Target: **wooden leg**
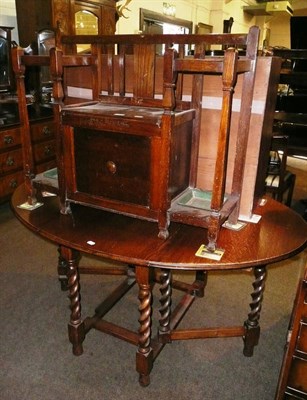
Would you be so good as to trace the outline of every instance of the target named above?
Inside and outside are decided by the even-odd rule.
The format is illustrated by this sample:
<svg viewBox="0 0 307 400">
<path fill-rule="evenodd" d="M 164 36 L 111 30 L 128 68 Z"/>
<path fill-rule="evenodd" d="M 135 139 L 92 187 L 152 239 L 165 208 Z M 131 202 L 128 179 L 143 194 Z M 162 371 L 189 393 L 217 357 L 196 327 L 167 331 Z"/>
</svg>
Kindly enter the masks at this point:
<svg viewBox="0 0 307 400">
<path fill-rule="evenodd" d="M 206 271 L 197 271 L 195 275 L 195 280 L 193 284 L 194 290 L 194 295 L 201 298 L 202 297 L 204 297 L 204 293 L 207 282 L 208 275 Z"/>
<path fill-rule="evenodd" d="M 214 252 L 216 249 L 217 242 L 220 228 L 220 215 L 218 212 L 212 211 L 208 219 L 208 231 L 207 236 L 208 240 L 207 249 L 210 251 Z"/>
<path fill-rule="evenodd" d="M 171 311 L 171 307 L 172 285 L 171 287 L 172 279 L 172 274 L 170 270 L 166 269 L 162 269 L 160 277 L 160 291 L 161 295 L 160 300 L 160 305 L 161 305 L 159 310 L 161 317 L 159 320 L 159 324 L 158 333 L 160 342 L 165 343 L 170 342 L 170 323 Z"/>
<path fill-rule="evenodd" d="M 28 204 L 33 206 L 37 203 L 36 190 L 33 186 L 32 181 L 35 177 L 35 175 L 33 172 L 33 166 L 31 161 L 30 163 L 25 165 L 25 170 L 24 168 L 25 174 L 25 186 L 27 194 L 27 200 Z M 31 153 L 30 157 L 33 158 Z"/>
<path fill-rule="evenodd" d="M 60 249 L 60 256 L 65 262 L 67 266 L 67 271 L 68 285 L 71 312 L 70 319 L 68 326 L 68 331 L 69 339 L 72 344 L 73 350 L 73 355 L 81 355 L 83 352 L 83 348 L 82 343 L 85 337 L 85 333 L 84 324 L 81 318 L 81 304 L 80 289 L 78 268 L 78 264 L 80 256 L 78 251 L 62 246 Z"/>
<path fill-rule="evenodd" d="M 68 266 L 66 260 L 62 257 L 61 252 L 61 246 L 59 246 L 58 251 L 59 255 L 58 260 L 58 268 L 57 266 L 58 274 L 58 278 L 60 282 L 61 290 L 63 291 L 67 291 L 68 289 L 68 275 L 67 277 L 68 270 Z"/>
<path fill-rule="evenodd" d="M 292 175 L 291 179 L 291 183 L 288 190 L 287 199 L 285 204 L 289 207 L 291 207 L 292 200 L 295 184 L 296 179 L 296 175 Z"/>
<path fill-rule="evenodd" d="M 266 270 L 266 266 L 254 268 L 254 274 L 256 279 L 253 284 L 254 290 L 252 294 L 251 293 L 252 301 L 250 304 L 251 311 L 248 315 L 248 318 L 245 322 L 245 326 L 244 347 L 243 354 L 248 357 L 252 357 L 254 348 L 258 344 L 260 333 L 260 327 L 259 322 L 265 286 Z"/>
<path fill-rule="evenodd" d="M 135 269 L 136 278 L 139 288 L 139 293 L 138 297 L 140 302 L 139 309 L 140 316 L 139 317 L 139 321 L 140 325 L 138 333 L 139 334 L 138 349 L 136 355 L 136 369 L 139 374 L 139 381 L 141 386 L 148 386 L 150 383 L 150 377 L 149 375 L 153 365 L 153 351 L 151 345 L 152 302 L 151 275 L 151 269 L 147 267 L 136 266 Z"/>
</svg>

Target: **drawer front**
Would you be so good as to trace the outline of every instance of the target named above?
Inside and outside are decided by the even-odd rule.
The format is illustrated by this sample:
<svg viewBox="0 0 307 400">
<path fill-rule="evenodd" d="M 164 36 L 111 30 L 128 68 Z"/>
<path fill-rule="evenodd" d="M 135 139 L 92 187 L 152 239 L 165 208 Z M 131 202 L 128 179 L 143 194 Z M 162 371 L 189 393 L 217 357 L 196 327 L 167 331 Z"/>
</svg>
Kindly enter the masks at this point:
<svg viewBox="0 0 307 400">
<path fill-rule="evenodd" d="M 51 159 L 55 157 L 56 152 L 55 147 L 55 140 L 49 140 L 51 141 L 46 141 L 41 143 L 35 144 L 33 147 L 33 155 L 35 163 L 41 163 Z"/>
<path fill-rule="evenodd" d="M 4 149 L 8 149 L 10 148 L 21 144 L 20 130 L 19 128 L 15 128 L 15 129 L 0 131 L 0 150 Z"/>
<path fill-rule="evenodd" d="M 297 349 L 300 353 L 301 352 L 305 354 L 306 362 L 307 364 L 307 320 L 305 324 L 301 320 L 299 335 L 298 334 Z"/>
<path fill-rule="evenodd" d="M 44 123 L 35 124 L 31 124 L 31 137 L 33 142 L 37 142 L 43 140 L 49 139 L 54 137 L 55 135 L 55 123 L 52 121 L 48 121 Z"/>
<path fill-rule="evenodd" d="M 5 153 L 0 154 L 0 174 L 5 174 L 15 170 L 22 169 L 23 165 L 22 152 L 21 148 L 13 151 L 9 151 Z"/>
<path fill-rule="evenodd" d="M 288 388 L 292 389 L 297 390 L 307 395 L 307 379 L 306 381 L 307 373 L 307 359 L 300 358 L 296 357 L 293 357 L 289 374 L 288 387 Z"/>
<path fill-rule="evenodd" d="M 23 171 L 20 171 L 13 174 L 8 175 L 4 177 L 1 177 L 0 182 L 0 198 L 5 197 L 13 193 L 16 188 L 21 184 L 24 182 L 24 175 Z"/>
<path fill-rule="evenodd" d="M 76 128 L 74 132 L 75 163 L 76 175 L 76 182 L 77 191 L 96 196 L 100 196 L 111 199 L 145 206 L 149 204 L 150 176 L 150 139 L 146 137 L 119 133 L 105 132 Z"/>
</svg>

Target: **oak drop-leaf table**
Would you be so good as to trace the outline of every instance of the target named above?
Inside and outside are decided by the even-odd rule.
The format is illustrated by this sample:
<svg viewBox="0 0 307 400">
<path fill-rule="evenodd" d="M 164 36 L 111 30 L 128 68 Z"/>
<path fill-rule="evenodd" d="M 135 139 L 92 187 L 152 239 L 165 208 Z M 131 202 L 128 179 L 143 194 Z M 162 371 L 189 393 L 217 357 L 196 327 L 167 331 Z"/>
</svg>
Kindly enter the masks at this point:
<svg viewBox="0 0 307 400">
<path fill-rule="evenodd" d="M 222 228 L 218 245 L 226 251 L 219 262 L 194 255 L 204 242 L 206 235 L 203 228 L 176 223 L 171 223 L 169 239 L 163 240 L 157 237 L 156 223 L 83 206 L 75 205 L 71 215 L 62 215 L 59 211 L 58 197 L 44 197 L 42 206 L 32 211 L 25 210 L 18 207 L 27 200 L 23 184 L 15 192 L 12 198 L 12 208 L 17 218 L 27 227 L 39 235 L 59 245 L 58 273 L 62 280 L 62 286 L 68 288 L 71 312 L 68 328 L 69 337 L 75 356 L 83 353 L 82 345 L 87 333 L 93 328 L 112 335 L 137 346 L 136 365 L 140 384 L 145 386 L 150 383 L 150 373 L 155 359 L 166 344 L 174 340 L 219 337 L 242 337 L 244 344 L 243 352 L 245 356 L 252 356 L 254 347 L 258 342 L 260 331 L 259 320 L 265 285 L 266 266 L 288 258 L 303 250 L 307 241 L 307 225 L 299 215 L 285 206 L 269 198 L 265 204 L 256 208 L 255 213 L 262 216 L 258 223 L 248 223 L 243 229 L 236 231 Z M 229 327 L 204 327 L 189 329 L 179 329 L 178 325 L 195 299 L 203 296 L 208 272 L 221 270 L 248 269 L 253 268 L 255 277 L 248 316 L 242 325 Z M 81 253 L 88 254 L 123 263 L 122 271 L 114 269 L 114 273 L 125 273 L 127 277 L 96 309 L 93 316 L 82 318 L 81 311 L 79 261 Z M 139 312 L 139 329 L 135 332 L 117 325 L 104 319 L 105 315 L 132 286 L 135 282 L 138 286 Z M 152 308 L 153 286 L 156 281 L 160 286 L 160 298 L 158 334 L 152 339 Z M 191 284 L 172 279 L 172 271 L 185 271 L 195 271 L 195 281 Z M 172 289 L 178 289 L 184 292 L 182 299 L 173 310 L 171 305 Z M 96 272 L 103 273 L 104 265 Z"/>
</svg>

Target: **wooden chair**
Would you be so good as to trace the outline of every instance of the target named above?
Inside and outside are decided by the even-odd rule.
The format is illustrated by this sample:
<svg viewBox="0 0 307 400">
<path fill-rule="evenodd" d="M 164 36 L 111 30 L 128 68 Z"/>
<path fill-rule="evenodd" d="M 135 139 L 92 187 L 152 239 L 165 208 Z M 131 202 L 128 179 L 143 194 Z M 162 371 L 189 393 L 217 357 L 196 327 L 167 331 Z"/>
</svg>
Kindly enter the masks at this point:
<svg viewBox="0 0 307 400">
<path fill-rule="evenodd" d="M 253 94 L 259 29 L 253 26 L 248 34 L 166 35 L 62 36 L 61 46 L 71 48 L 79 43 L 91 44 L 97 51 L 97 59 L 101 69 L 99 101 L 95 104 L 65 106 L 61 109 L 63 161 L 60 165 L 64 181 L 60 184 L 61 210 L 65 213 L 70 212 L 70 204 L 79 203 L 158 222 L 158 236 L 165 239 L 169 236 L 168 227 L 172 220 L 205 227 L 209 230 L 208 240 L 210 250 L 214 252 L 220 227 L 227 219 L 235 225 L 238 218 Z M 199 193 L 197 186 L 197 163 L 201 126 L 201 106 L 204 75 L 220 74 L 222 81 L 222 106 L 216 162 L 208 208 L 188 207 L 186 198 L 177 201 L 181 195 L 193 196 Z M 244 76 L 237 140 L 231 194 L 225 192 L 233 91 L 240 73 Z M 205 57 L 205 49 L 208 44 L 245 49 L 245 54 L 239 57 L 236 49 L 228 49 L 222 57 Z M 194 44 L 196 50 L 193 58 L 185 56 L 183 48 Z M 156 57 L 156 45 L 165 45 L 166 51 L 162 59 Z M 162 87 L 158 87 L 156 76 L 162 71 L 158 67 L 159 61 L 163 72 Z M 190 100 L 183 96 L 184 85 L 191 85 Z M 126 45 L 134 49 L 131 56 L 125 54 Z M 178 45 L 178 52 L 172 50 L 174 45 Z M 126 145 L 126 151 L 117 149 Z M 64 81 L 64 90 L 68 83 Z"/>
<path fill-rule="evenodd" d="M 295 185 L 296 175 L 287 170 L 288 142 L 288 137 L 283 135 L 275 135 L 272 139 L 269 164 L 268 169 L 268 173 L 266 179 L 266 193 L 270 193 L 274 199 L 278 201 L 283 202 L 290 207 L 291 205 L 293 193 Z M 286 200 L 284 202 L 284 197 L 287 192 Z"/>
<path fill-rule="evenodd" d="M 12 50 L 12 63 L 15 76 L 17 93 L 20 124 L 20 129 L 23 158 L 23 165 L 25 184 L 27 195 L 27 202 L 30 207 L 34 207 L 37 202 L 36 191 L 33 184 L 33 179 L 37 176 L 38 171 L 35 164 L 34 156 L 33 141 L 28 107 L 32 106 L 35 110 L 39 105 L 35 98 L 33 103 L 31 100 L 32 104 L 28 104 L 28 95 L 26 92 L 25 79 L 26 69 L 32 67 L 38 68 L 43 67 L 47 67 L 50 63 L 49 56 L 25 55 L 24 49 L 15 46 Z M 50 165 L 53 167 L 56 165 L 51 163 Z M 53 116 L 51 112 L 49 116 Z M 50 132 L 46 130 L 46 134 Z"/>
<path fill-rule="evenodd" d="M 15 75 L 20 121 L 20 128 L 23 156 L 24 180 L 27 196 L 25 204 L 29 209 L 34 208 L 42 198 L 43 192 L 59 195 L 59 182 L 61 169 L 55 168 L 62 162 L 61 134 L 60 113 L 65 101 L 65 96 L 62 83 L 65 68 L 71 68 L 82 65 L 85 68 L 90 69 L 93 78 L 92 85 L 98 88 L 96 76 L 98 75 L 96 71 L 97 62 L 95 56 L 91 55 L 63 55 L 62 50 L 53 46 L 50 50 L 50 55 L 26 55 L 23 48 L 17 47 L 12 49 L 13 68 Z M 42 171 L 38 171 L 35 165 L 34 158 L 33 139 L 31 133 L 31 122 L 29 117 L 25 78 L 26 69 L 34 66 L 38 68 L 46 68 L 50 69 L 53 86 L 53 96 L 55 100 L 53 103 L 53 118 L 56 130 L 57 152 L 57 161 L 50 165 L 50 169 Z M 100 268 L 94 265 L 80 265 L 80 273 L 93 274 L 131 275 L 131 268 L 128 266 L 114 263 L 114 265 L 104 265 L 104 268 Z M 62 289 L 67 291 L 67 264 L 61 255 L 61 249 L 59 249 L 58 274 Z M 98 92 L 93 91 L 93 98 L 98 100 Z"/>
<path fill-rule="evenodd" d="M 81 56 L 75 55 L 62 57 L 60 65 L 54 54 L 62 51 L 54 47 L 49 50 L 52 55 L 27 55 L 22 48 L 16 47 L 12 49 L 12 58 L 13 70 L 15 75 L 19 109 L 21 138 L 23 153 L 23 160 L 25 184 L 28 195 L 28 204 L 34 206 L 37 201 L 37 194 L 39 197 L 44 190 L 58 195 L 59 179 L 61 179 L 60 170 L 54 168 L 60 164 L 62 151 L 61 144 L 61 135 L 59 131 L 61 129 L 60 118 L 60 112 L 61 108 L 64 104 L 64 97 L 62 82 L 65 67 L 71 67 L 81 65 L 89 68 L 92 72 L 93 82 L 96 82 L 96 77 L 98 74 L 94 72 L 97 65 L 95 56 L 91 55 L 85 55 Z M 28 107 L 28 96 L 26 92 L 25 77 L 27 68 L 33 67 L 43 69 L 50 69 L 52 84 L 53 97 L 56 101 L 52 101 L 53 117 L 56 133 L 56 161 L 50 170 L 42 171 L 38 171 L 35 165 L 34 159 L 33 140 L 31 133 L 31 126 Z M 40 107 L 40 99 L 34 103 L 34 107 Z M 93 98 L 97 100 L 98 96 L 97 91 Z"/>
</svg>

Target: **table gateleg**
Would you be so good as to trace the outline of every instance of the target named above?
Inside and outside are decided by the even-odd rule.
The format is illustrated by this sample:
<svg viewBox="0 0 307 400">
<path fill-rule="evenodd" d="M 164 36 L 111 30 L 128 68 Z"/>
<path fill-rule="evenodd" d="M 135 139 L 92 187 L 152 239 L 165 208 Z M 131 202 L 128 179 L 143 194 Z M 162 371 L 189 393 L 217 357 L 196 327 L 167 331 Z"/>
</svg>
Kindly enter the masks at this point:
<svg viewBox="0 0 307 400">
<path fill-rule="evenodd" d="M 256 279 L 253 284 L 254 290 L 251 295 L 252 299 L 250 306 L 251 311 L 248 315 L 248 319 L 244 322 L 245 329 L 243 354 L 248 357 L 253 356 L 253 352 L 254 348 L 258 343 L 260 335 L 260 327 L 259 322 L 265 286 L 266 273 L 266 266 L 254 267 L 254 275 Z"/>
<path fill-rule="evenodd" d="M 140 302 L 139 307 L 139 322 L 140 324 L 138 332 L 139 337 L 138 348 L 136 355 L 136 369 L 139 374 L 139 382 L 141 386 L 148 386 L 150 383 L 150 377 L 149 375 L 153 366 L 153 350 L 151 346 L 151 335 L 152 313 L 152 281 L 153 273 L 152 268 L 136 266 L 135 271 L 136 280 L 139 287 L 139 291 L 138 298 Z"/>
<path fill-rule="evenodd" d="M 158 333 L 159 341 L 165 343 L 171 341 L 170 336 L 171 327 L 170 329 L 171 311 L 172 286 L 172 274 L 171 270 L 167 269 L 162 269 L 160 276 L 160 291 L 161 295 L 160 300 L 160 306 L 159 310 L 160 314 Z"/>
<path fill-rule="evenodd" d="M 81 317 L 81 305 L 80 288 L 78 266 L 80 255 L 78 251 L 62 246 L 60 248 L 60 259 L 66 263 L 67 273 L 67 277 L 68 281 L 67 283 L 69 294 L 71 314 L 70 315 L 70 321 L 68 325 L 68 331 L 69 339 L 72 344 L 73 350 L 73 355 L 81 355 L 83 352 L 83 348 L 82 344 L 85 338 L 85 332 L 84 323 Z"/>
<path fill-rule="evenodd" d="M 68 269 L 67 261 L 62 257 L 61 252 L 61 246 L 59 246 L 58 249 L 58 253 L 59 253 L 57 270 L 58 272 L 58 277 L 60 284 L 61 290 L 63 291 L 67 291 L 68 289 L 68 279 L 67 275 Z"/>
</svg>

